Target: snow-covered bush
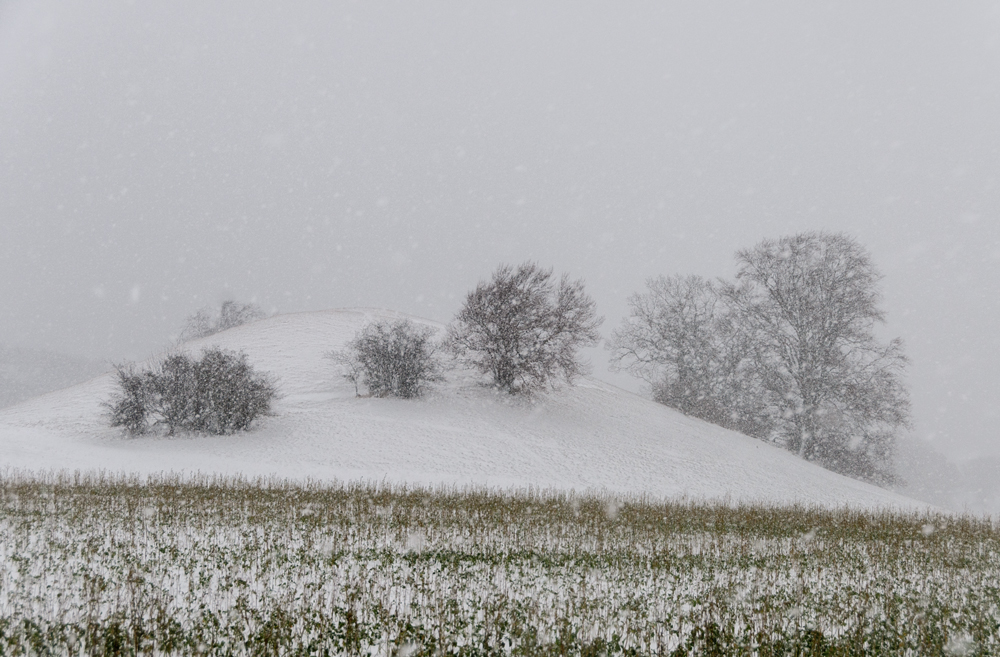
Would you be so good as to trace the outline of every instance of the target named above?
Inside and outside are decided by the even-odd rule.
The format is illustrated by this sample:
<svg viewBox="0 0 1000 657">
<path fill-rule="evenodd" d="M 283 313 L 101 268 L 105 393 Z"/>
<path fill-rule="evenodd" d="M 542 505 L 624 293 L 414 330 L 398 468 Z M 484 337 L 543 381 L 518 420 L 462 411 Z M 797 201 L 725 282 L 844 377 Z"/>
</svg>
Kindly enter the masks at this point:
<svg viewBox="0 0 1000 657">
<path fill-rule="evenodd" d="M 152 388 L 150 378 L 153 373 L 146 371 L 140 371 L 130 364 L 115 365 L 118 388 L 111 400 L 105 404 L 109 412 L 109 420 L 112 427 L 123 427 L 129 434 L 136 435 L 144 433 L 148 430 L 149 426 L 151 407 L 151 397 Z"/>
<path fill-rule="evenodd" d="M 249 363 L 245 354 L 214 348 L 204 351 L 199 361 L 185 354 L 172 354 L 148 370 L 140 370 L 130 365 L 117 366 L 118 388 L 107 404 L 111 426 L 124 428 L 130 435 L 140 435 L 162 425 L 170 436 L 178 431 L 196 431 L 222 435 L 247 430 L 256 418 L 270 413 L 271 405 L 277 395 L 276 384 L 270 375 L 256 372 Z"/>
<path fill-rule="evenodd" d="M 207 307 L 203 307 L 187 318 L 180 335 L 182 341 L 204 337 L 244 324 L 264 318 L 266 315 L 260 307 L 253 303 L 241 303 L 230 300 L 223 302 L 218 310 Z"/>
<path fill-rule="evenodd" d="M 552 279 L 552 269 L 545 270 L 530 261 L 515 268 L 503 264 L 495 271 L 490 281 L 483 281 L 470 293 L 448 331 L 447 345 L 460 359 L 490 377 L 497 388 L 511 394 L 528 393 L 546 386 L 559 377 L 569 382 L 586 368 L 578 356 L 578 348 L 595 344 L 599 339 L 598 328 L 604 319 L 596 316 L 594 300 L 584 292 L 582 280 L 572 281 L 564 274 L 556 283 Z"/>
<path fill-rule="evenodd" d="M 427 384 L 440 378 L 441 367 L 436 356 L 436 347 L 433 341 L 434 331 L 431 327 L 419 326 L 408 320 L 401 320 L 396 322 L 378 321 L 367 324 L 346 346 L 345 350 L 332 352 L 330 356 L 344 369 L 344 376 L 353 383 L 359 395 L 361 386 L 367 389 L 369 394 L 378 397 L 393 396 L 403 398 L 413 398 L 422 394 Z"/>
</svg>

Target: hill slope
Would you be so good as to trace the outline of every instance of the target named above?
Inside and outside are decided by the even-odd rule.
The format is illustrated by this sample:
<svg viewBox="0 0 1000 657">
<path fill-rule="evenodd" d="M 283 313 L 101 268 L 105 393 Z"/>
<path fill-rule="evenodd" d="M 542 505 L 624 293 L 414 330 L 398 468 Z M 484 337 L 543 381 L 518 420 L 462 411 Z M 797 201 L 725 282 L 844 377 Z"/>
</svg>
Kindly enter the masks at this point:
<svg viewBox="0 0 1000 657">
<path fill-rule="evenodd" d="M 0 346 L 0 408 L 7 407 L 41 394 L 66 387 L 86 380 L 109 369 L 100 363 L 43 350 Z"/>
<path fill-rule="evenodd" d="M 113 390 L 113 377 L 105 375 L 65 390 L 51 393 L 0 412 L 0 467 L 39 469 L 102 469 L 142 472 L 181 471 L 320 478 L 359 479 L 499 486 L 532 486 L 666 496 L 827 505 L 922 507 L 920 503 L 805 463 L 786 451 L 683 415 L 615 387 L 588 378 L 530 401 L 502 396 L 481 385 L 471 372 L 454 372 L 428 396 L 419 400 L 356 398 L 352 384 L 340 377 L 324 354 L 343 345 L 367 320 L 400 316 L 377 310 L 337 310 L 276 316 L 186 344 L 192 352 L 211 345 L 246 351 L 255 367 L 278 375 L 283 396 L 273 417 L 264 419 L 254 431 L 245 435 L 123 438 L 120 432 L 106 427 L 101 404 Z"/>
</svg>

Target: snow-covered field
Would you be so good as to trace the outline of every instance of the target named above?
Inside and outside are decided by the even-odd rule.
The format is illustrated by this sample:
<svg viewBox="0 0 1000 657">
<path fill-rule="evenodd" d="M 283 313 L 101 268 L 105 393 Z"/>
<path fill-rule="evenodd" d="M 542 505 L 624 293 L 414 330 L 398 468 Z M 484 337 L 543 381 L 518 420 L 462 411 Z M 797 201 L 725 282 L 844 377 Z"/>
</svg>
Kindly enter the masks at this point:
<svg viewBox="0 0 1000 657">
<path fill-rule="evenodd" d="M 998 590 L 1000 532 L 986 520 L 937 514 L 891 514 L 778 507 L 635 502 L 560 493 L 507 495 L 474 491 L 433 492 L 402 487 L 251 482 L 218 478 L 180 485 L 169 478 L 0 476 L 0 654 L 105 655 L 370 655 L 374 657 L 618 655 L 996 655 L 1000 649 Z"/>
<path fill-rule="evenodd" d="M 358 398 L 325 354 L 344 345 L 367 321 L 401 316 L 382 310 L 334 310 L 275 316 L 184 345 L 193 352 L 212 345 L 246 352 L 256 368 L 277 375 L 283 397 L 276 405 L 276 416 L 264 419 L 251 433 L 222 437 L 196 435 L 129 438 L 108 427 L 101 404 L 113 391 L 114 380 L 111 374 L 0 411 L 0 468 L 39 470 L 104 470 L 141 473 L 216 473 L 348 481 L 355 480 L 610 492 L 660 497 L 875 508 L 922 509 L 924 505 L 882 489 L 841 476 L 802 461 L 786 451 L 691 418 L 610 385 L 586 377 L 531 401 L 503 396 L 482 385 L 472 372 L 454 371 L 425 398 L 417 400 Z"/>
</svg>

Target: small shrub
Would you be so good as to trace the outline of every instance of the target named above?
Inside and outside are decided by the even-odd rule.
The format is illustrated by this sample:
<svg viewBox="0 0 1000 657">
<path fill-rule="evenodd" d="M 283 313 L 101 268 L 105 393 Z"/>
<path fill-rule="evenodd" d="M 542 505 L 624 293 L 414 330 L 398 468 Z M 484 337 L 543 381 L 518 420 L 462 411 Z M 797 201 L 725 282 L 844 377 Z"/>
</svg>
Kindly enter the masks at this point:
<svg viewBox="0 0 1000 657">
<path fill-rule="evenodd" d="M 378 397 L 390 396 L 408 398 L 420 396 L 428 383 L 440 379 L 441 368 L 436 356 L 436 347 L 433 342 L 434 328 L 419 326 L 408 320 L 401 320 L 395 322 L 381 321 L 369 323 L 348 343 L 343 351 L 333 352 L 329 355 L 345 369 L 344 377 L 355 384 L 356 393 L 360 395 L 360 387 L 364 386 L 371 395 Z"/>
<path fill-rule="evenodd" d="M 166 357 L 152 369 L 141 371 L 130 365 L 117 366 L 118 389 L 106 406 L 109 410 L 110 426 L 122 428 L 131 435 L 143 434 L 158 426 L 165 427 L 169 436 L 180 430 L 204 432 L 221 435 L 247 430 L 257 417 L 270 414 L 271 404 L 277 396 L 276 384 L 271 376 L 256 372 L 249 363 L 245 354 L 213 348 L 203 352 L 201 359 L 196 360 L 185 354 L 174 354 Z"/>
</svg>

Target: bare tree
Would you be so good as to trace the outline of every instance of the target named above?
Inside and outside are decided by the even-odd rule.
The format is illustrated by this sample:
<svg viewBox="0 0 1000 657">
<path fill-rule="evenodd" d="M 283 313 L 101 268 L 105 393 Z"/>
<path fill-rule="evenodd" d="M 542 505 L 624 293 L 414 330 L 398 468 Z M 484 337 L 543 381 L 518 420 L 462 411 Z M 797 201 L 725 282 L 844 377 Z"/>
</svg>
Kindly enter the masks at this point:
<svg viewBox="0 0 1000 657">
<path fill-rule="evenodd" d="M 176 353 L 167 356 L 148 373 L 147 378 L 150 388 L 148 396 L 150 403 L 149 414 L 156 418 L 156 423 L 166 427 L 168 435 L 173 435 L 178 430 L 193 429 L 201 402 L 198 398 L 200 394 L 209 394 L 208 390 L 197 390 L 196 362 L 186 354 Z"/>
<path fill-rule="evenodd" d="M 180 334 L 180 340 L 183 341 L 206 337 L 217 332 L 217 320 L 211 308 L 204 307 L 199 309 L 187 318 Z"/>
<path fill-rule="evenodd" d="M 698 276 L 661 276 L 647 281 L 647 291 L 629 298 L 630 315 L 608 341 L 613 369 L 628 371 L 649 383 L 654 399 L 686 414 L 758 437 L 766 437 L 771 428 L 767 418 L 760 413 L 760 388 L 752 366 L 753 344 L 736 323 L 718 284 Z"/>
<path fill-rule="evenodd" d="M 346 349 L 330 351 L 324 355 L 335 362 L 344 377 L 354 385 L 356 397 L 362 396 L 361 389 L 365 384 L 365 368 L 357 352 L 348 346 Z"/>
<path fill-rule="evenodd" d="M 440 379 L 441 369 L 436 356 L 436 347 L 433 341 L 435 330 L 426 326 L 419 326 L 408 320 L 394 322 L 380 321 L 367 324 L 346 346 L 345 350 L 333 352 L 328 355 L 344 368 L 344 376 L 355 385 L 355 392 L 360 395 L 360 386 L 366 387 L 370 394 L 379 397 L 391 396 L 409 398 L 420 396 L 430 382 Z"/>
<path fill-rule="evenodd" d="M 496 387 L 510 394 L 528 393 L 551 384 L 558 377 L 570 382 L 586 368 L 577 353 L 581 347 L 593 345 L 599 340 L 598 328 L 604 319 L 596 316 L 594 300 L 585 293 L 582 280 L 572 281 L 565 275 L 553 283 L 551 269 L 545 270 L 528 261 L 515 269 L 506 264 L 497 268 L 490 281 L 481 281 L 469 295 L 448 331 L 447 345 L 460 359 L 490 377 Z"/>
<path fill-rule="evenodd" d="M 890 476 L 885 465 L 890 458 L 896 429 L 909 423 L 909 398 L 901 379 L 907 361 L 900 339 L 879 343 L 874 334 L 875 324 L 885 322 L 878 285 L 881 277 L 865 249 L 847 235 L 821 232 L 807 232 L 775 240 L 767 240 L 737 254 L 738 284 L 729 286 L 725 293 L 745 330 L 753 334 L 758 346 L 755 366 L 761 377 L 779 440 L 801 457 L 823 463 L 832 469 L 881 481 Z"/>
</svg>

